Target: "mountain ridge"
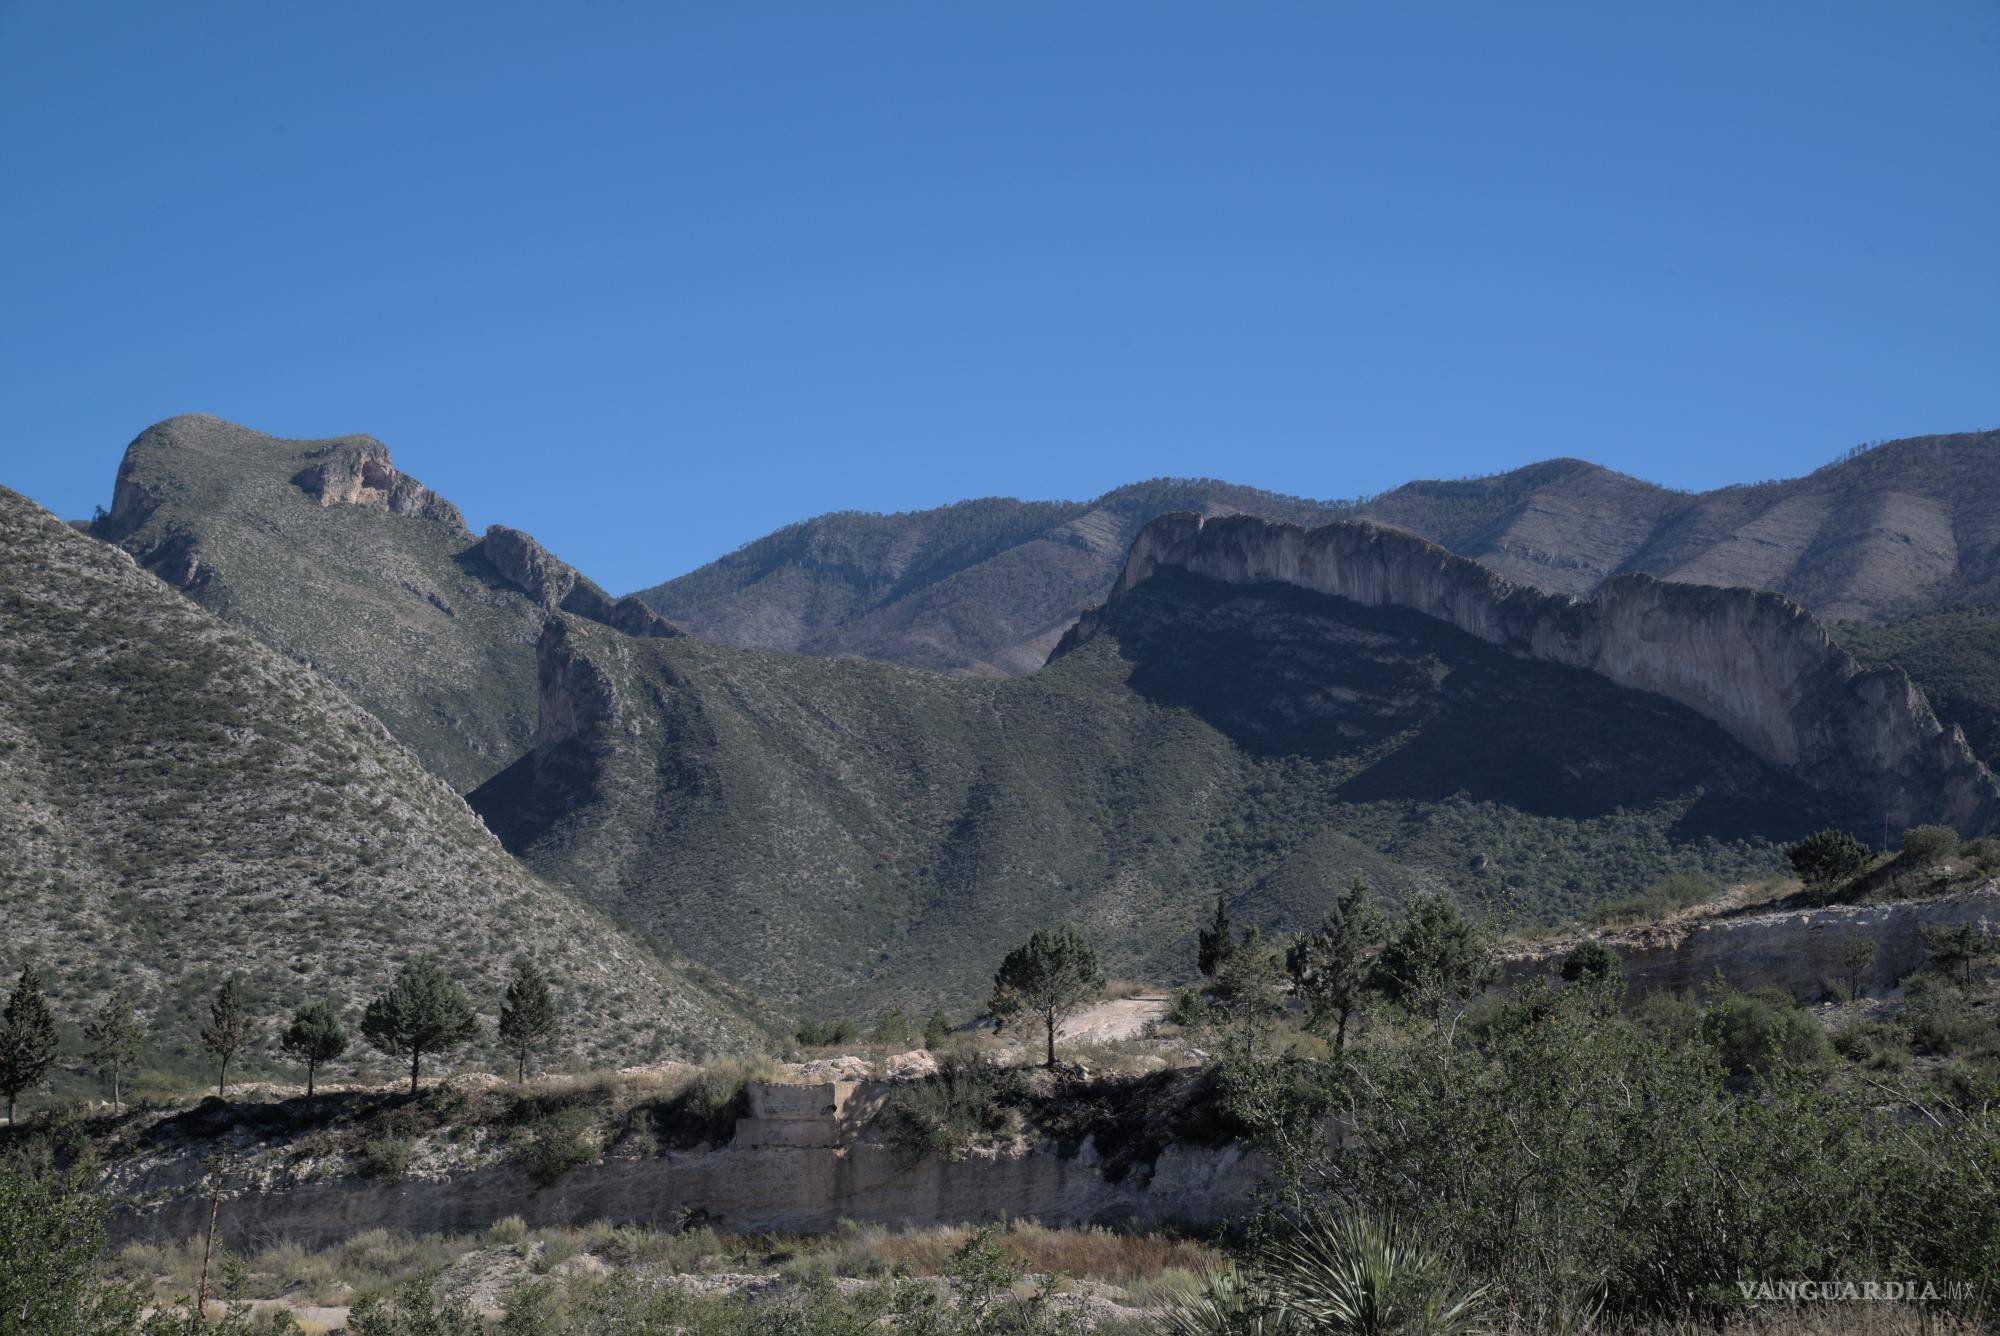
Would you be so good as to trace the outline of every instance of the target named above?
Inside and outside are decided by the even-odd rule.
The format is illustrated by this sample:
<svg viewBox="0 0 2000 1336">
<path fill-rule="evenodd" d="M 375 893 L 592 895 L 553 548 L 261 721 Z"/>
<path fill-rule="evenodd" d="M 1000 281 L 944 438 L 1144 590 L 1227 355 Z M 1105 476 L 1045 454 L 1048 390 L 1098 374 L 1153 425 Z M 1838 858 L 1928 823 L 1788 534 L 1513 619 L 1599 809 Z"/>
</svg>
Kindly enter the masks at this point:
<svg viewBox="0 0 2000 1336">
<path fill-rule="evenodd" d="M 1827 621 L 1881 620 L 1957 601 L 1999 598 L 2000 431 L 1905 438 L 1868 447 L 1794 479 L 1732 485 L 1703 492 L 1677 491 L 1567 455 L 1480 478 L 1413 481 L 1377 495 L 1342 501 L 1314 501 L 1206 479 L 1154 480 L 1114 490 L 1090 502 L 983 500 L 986 527 L 995 537 L 979 558 L 926 585 L 895 587 L 864 560 L 824 573 L 815 562 L 821 549 L 847 550 L 858 518 L 849 512 L 803 520 L 637 596 L 694 634 L 729 643 L 814 653 L 848 653 L 946 671 L 1005 676 L 1034 671 L 1070 621 L 1103 600 L 1140 526 L 1177 508 L 1213 515 L 1241 513 L 1295 523 L 1337 518 L 1367 519 L 1416 534 L 1532 587 L 1582 596 L 1616 574 L 1638 572 L 1677 582 L 1768 589 L 1798 601 Z M 948 508 L 864 517 L 875 546 L 921 545 Z M 1103 539 L 1079 555 L 1065 533 L 1084 515 L 1095 516 Z"/>
</svg>

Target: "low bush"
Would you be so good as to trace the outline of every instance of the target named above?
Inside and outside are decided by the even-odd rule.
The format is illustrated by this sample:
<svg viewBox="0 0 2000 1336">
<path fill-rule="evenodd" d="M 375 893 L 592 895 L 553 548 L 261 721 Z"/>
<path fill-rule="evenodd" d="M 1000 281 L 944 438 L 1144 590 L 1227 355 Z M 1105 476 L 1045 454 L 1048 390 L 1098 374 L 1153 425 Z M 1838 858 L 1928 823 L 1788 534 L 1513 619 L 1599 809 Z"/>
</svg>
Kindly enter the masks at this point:
<svg viewBox="0 0 2000 1336">
<path fill-rule="evenodd" d="M 1904 1005 L 1897 1016 L 1916 1052 L 1932 1056 L 1948 1056 L 1978 1052 L 1991 1046 L 1995 1027 L 1971 1012 L 1966 993 L 1952 982 L 1934 974 L 1917 975 L 1906 983 Z"/>
<path fill-rule="evenodd" d="M 1835 1049 L 1843 1056 L 1865 1068 L 1881 1072 L 1900 1071 L 1907 1063 L 1911 1055 L 1909 1036 L 1901 1026 L 1881 1022 L 1867 1021 L 1850 1024 L 1833 1038 Z"/>
<path fill-rule="evenodd" d="M 1925 825 L 1912 828 L 1904 833 L 1899 849 L 1898 864 L 1910 867 L 1925 867 L 1941 861 L 1957 853 L 1960 843 L 1957 833 L 1949 827 L 1938 825 Z"/>
<path fill-rule="evenodd" d="M 947 1055 L 932 1075 L 899 1089 L 888 1101 L 877 1121 L 898 1159 L 910 1165 L 929 1157 L 957 1159 L 981 1139 L 1006 1128 L 1009 1121 L 1002 1097 L 1019 1076 L 979 1058 Z"/>
<path fill-rule="evenodd" d="M 1767 1075 L 1780 1067 L 1811 1070 L 1827 1067 L 1834 1053 L 1822 1023 L 1782 989 L 1768 987 L 1719 997 L 1709 1006 L 1700 1030 L 1734 1078 L 1745 1079 Z"/>
<path fill-rule="evenodd" d="M 572 1107 L 549 1114 L 532 1123 L 517 1141 L 515 1157 L 538 1186 L 550 1187 L 571 1170 L 595 1159 L 600 1152 L 601 1140 L 596 1121 L 585 1108 Z"/>
<path fill-rule="evenodd" d="M 400 1180 L 406 1173 L 413 1157 L 413 1143 L 406 1138 L 390 1136 L 369 1138 L 362 1143 L 356 1156 L 357 1168 L 366 1176 Z"/>
<path fill-rule="evenodd" d="M 1593 915 L 1598 924 L 1657 921 L 1679 911 L 1715 898 L 1720 892 L 1718 885 L 1709 879 L 1686 874 L 1677 874 L 1656 881 L 1640 894 L 1606 904 Z"/>
</svg>

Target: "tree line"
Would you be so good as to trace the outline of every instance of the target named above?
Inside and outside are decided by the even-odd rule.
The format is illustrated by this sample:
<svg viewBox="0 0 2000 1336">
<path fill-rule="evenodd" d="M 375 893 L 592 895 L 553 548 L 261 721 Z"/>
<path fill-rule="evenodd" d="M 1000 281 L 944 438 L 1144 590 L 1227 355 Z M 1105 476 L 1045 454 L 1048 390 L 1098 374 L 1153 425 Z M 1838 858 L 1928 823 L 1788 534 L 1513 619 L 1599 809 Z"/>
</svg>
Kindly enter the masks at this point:
<svg viewBox="0 0 2000 1336">
<path fill-rule="evenodd" d="M 381 1053 L 408 1065 L 412 1093 L 417 1090 L 425 1057 L 439 1057 L 477 1038 L 482 1031 L 473 999 L 434 957 L 408 962 L 385 990 L 366 1004 L 359 1022 L 359 1035 Z M 12 1125 L 19 1097 L 47 1083 L 61 1057 L 57 1021 L 38 971 L 25 966 L 0 1015 L 0 1094 L 5 1096 L 7 1120 Z M 501 1000 L 495 1038 L 515 1062 L 517 1080 L 524 1080 L 529 1060 L 550 1050 L 562 1032 L 566 1014 L 547 974 L 529 957 L 519 956 Z M 82 1025 L 85 1064 L 103 1081 L 113 1104 L 121 1107 L 124 1090 L 137 1066 L 145 1033 L 128 998 L 113 994 Z M 226 1097 L 231 1065 L 257 1047 L 271 1019 L 255 1014 L 234 977 L 217 987 L 198 1030 L 201 1048 L 215 1064 L 217 1097 Z M 307 1097 L 314 1095 L 320 1070 L 349 1052 L 351 1037 L 339 1006 L 321 999 L 304 1002 L 275 1034 L 276 1051 L 304 1069 Z"/>
</svg>

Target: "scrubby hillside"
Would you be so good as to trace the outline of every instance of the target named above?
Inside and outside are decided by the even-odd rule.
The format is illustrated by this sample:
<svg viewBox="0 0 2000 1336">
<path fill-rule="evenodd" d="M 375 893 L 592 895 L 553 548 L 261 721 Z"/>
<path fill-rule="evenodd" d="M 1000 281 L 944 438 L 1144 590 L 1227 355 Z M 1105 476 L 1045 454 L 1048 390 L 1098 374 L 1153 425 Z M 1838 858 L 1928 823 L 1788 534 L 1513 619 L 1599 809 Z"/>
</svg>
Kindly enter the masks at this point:
<svg viewBox="0 0 2000 1336">
<path fill-rule="evenodd" d="M 181 597 L 118 550 L 77 533 L 16 494 L 0 489 L 0 896 L 9 929 L 0 944 L 0 976 L 33 962 L 48 977 L 60 1011 L 73 1020 L 114 989 L 136 1002 L 155 1040 L 149 1060 L 172 1065 L 189 1054 L 205 993 L 224 975 L 241 975 L 254 1002 L 268 1011 L 324 996 L 353 1009 L 413 954 L 438 952 L 491 1015 L 510 956 L 526 949 L 550 964 L 580 1008 L 570 1049 L 598 1061 L 706 1053 L 753 1043 L 756 1031 L 741 1006 L 695 970 L 672 964 L 519 867 L 454 793 L 323 677 L 276 654 Z"/>
<path fill-rule="evenodd" d="M 996 682 L 954 678 L 872 663 L 616 636 L 575 618 L 554 622 L 542 643 L 543 731 L 536 753 L 472 799 L 524 859 L 621 920 L 659 932 L 690 955 L 773 993 L 820 1007 L 965 1003 L 980 995 L 1001 952 L 1039 926 L 1068 919 L 1101 943 L 1110 969 L 1168 978 L 1187 971 L 1187 938 L 1219 890 L 1239 920 L 1302 927 L 1358 872 L 1392 895 L 1417 887 L 1445 887 L 1530 922 L 1573 914 L 1676 869 L 1739 877 L 1779 866 L 1764 838 L 1789 836 L 1840 815 L 1690 711 L 1585 672 L 1521 660 L 1429 618 L 1275 586 L 1238 589 L 1164 571 L 1116 604 L 1094 638 L 1033 676 Z"/>
</svg>

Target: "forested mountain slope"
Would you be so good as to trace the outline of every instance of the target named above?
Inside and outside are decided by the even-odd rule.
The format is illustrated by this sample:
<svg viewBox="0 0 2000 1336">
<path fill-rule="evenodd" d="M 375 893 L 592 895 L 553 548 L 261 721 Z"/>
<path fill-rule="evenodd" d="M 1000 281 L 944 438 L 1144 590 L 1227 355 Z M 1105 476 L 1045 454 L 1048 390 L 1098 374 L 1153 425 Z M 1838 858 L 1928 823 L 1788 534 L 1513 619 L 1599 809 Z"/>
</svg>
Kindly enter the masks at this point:
<svg viewBox="0 0 2000 1336">
<path fill-rule="evenodd" d="M 1032 676 L 994 681 L 945 676 L 849 658 L 812 658 L 680 640 L 635 640 L 570 617 L 553 620 L 540 645 L 543 726 L 533 755 L 473 795 L 474 804 L 527 862 L 619 919 L 661 934 L 692 956 L 773 995 L 821 1008 L 973 1002 L 1006 948 L 1048 922 L 1071 921 L 1099 941 L 1111 970 L 1174 978 L 1189 970 L 1188 938 L 1219 890 L 1239 920 L 1297 928 L 1313 922 L 1356 873 L 1394 896 L 1417 886 L 1446 888 L 1526 922 L 1573 915 L 1679 869 L 1735 878 L 1780 866 L 1770 843 L 1850 814 L 1749 753 L 1694 712 L 1582 671 L 1522 660 L 1419 613 L 1374 608 L 1272 584 L 1242 589 L 1165 571 L 1116 602 L 1089 641 Z"/>
<path fill-rule="evenodd" d="M 210 992 L 224 976 L 240 975 L 253 1004 L 269 1016 L 321 997 L 357 1010 L 410 956 L 435 951 L 475 996 L 490 1025 L 511 956 L 525 950 L 546 963 L 578 1009 L 565 1050 L 601 1062 L 744 1048 L 760 1039 L 743 1003 L 700 972 L 662 957 L 518 865 L 452 791 L 324 677 L 281 656 L 182 597 L 118 550 L 75 532 L 20 496 L 0 488 L 0 897 L 9 929 L 0 943 L 0 977 L 35 963 L 71 1021 L 113 990 L 131 997 L 163 1053 L 188 1056 Z"/>
</svg>

